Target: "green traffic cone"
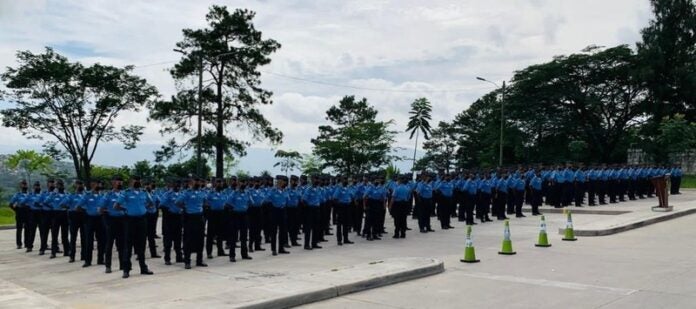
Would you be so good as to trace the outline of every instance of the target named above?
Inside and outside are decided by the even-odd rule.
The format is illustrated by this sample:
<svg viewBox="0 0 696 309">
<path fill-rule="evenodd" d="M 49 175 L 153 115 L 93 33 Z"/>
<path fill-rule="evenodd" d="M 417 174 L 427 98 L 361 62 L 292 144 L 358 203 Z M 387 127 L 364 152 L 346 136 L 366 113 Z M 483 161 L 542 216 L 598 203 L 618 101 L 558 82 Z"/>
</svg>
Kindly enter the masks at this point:
<svg viewBox="0 0 696 309">
<path fill-rule="evenodd" d="M 574 235 L 574 231 L 573 227 L 571 214 L 570 210 L 566 209 L 565 211 L 567 214 L 567 219 L 564 236 L 562 239 L 564 241 L 576 241 L 577 239 Z"/>
<path fill-rule="evenodd" d="M 534 245 L 537 247 L 551 247 L 551 244 L 548 242 L 547 229 L 545 218 L 546 217 L 542 215 L 541 217 L 540 230 L 537 244 Z"/>
<path fill-rule="evenodd" d="M 512 249 L 512 242 L 510 238 L 510 235 L 509 220 L 505 220 L 504 231 L 504 237 L 502 245 L 502 250 L 498 252 L 499 254 L 506 255 L 513 255 L 517 253 Z"/>
<path fill-rule="evenodd" d="M 464 254 L 464 258 L 459 260 L 462 262 L 467 263 L 476 263 L 481 261 L 475 258 L 475 249 L 473 245 L 473 242 L 471 237 L 472 227 L 473 226 L 469 225 L 467 227 L 466 241 Z"/>
</svg>

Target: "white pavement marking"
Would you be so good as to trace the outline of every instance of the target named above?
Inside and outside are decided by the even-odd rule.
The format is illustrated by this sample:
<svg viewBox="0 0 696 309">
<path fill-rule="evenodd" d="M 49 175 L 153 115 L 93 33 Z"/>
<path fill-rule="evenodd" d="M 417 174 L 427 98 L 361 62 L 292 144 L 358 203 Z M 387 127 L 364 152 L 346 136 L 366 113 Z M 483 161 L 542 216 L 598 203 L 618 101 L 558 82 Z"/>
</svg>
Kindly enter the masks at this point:
<svg viewBox="0 0 696 309">
<path fill-rule="evenodd" d="M 571 282 L 555 281 L 551 280 L 509 276 L 498 275 L 487 273 L 476 273 L 464 272 L 464 276 L 475 278 L 485 279 L 518 283 L 535 285 L 540 286 L 552 287 L 586 291 L 587 290 L 627 296 L 639 291 L 634 289 L 629 289 L 592 285 Z"/>
</svg>

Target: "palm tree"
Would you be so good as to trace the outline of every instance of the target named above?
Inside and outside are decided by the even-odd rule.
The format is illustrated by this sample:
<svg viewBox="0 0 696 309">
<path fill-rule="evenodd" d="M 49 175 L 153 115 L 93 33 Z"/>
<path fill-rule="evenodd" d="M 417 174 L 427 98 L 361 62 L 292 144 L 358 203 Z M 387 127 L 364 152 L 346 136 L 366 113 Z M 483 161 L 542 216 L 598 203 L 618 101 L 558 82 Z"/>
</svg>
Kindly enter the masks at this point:
<svg viewBox="0 0 696 309">
<path fill-rule="evenodd" d="M 414 168 L 416 160 L 416 154 L 417 150 L 419 133 L 422 132 L 427 141 L 430 137 L 431 127 L 429 123 L 431 116 L 432 107 L 429 101 L 425 98 L 418 98 L 411 104 L 411 108 L 409 120 L 406 132 L 410 132 L 409 140 L 416 136 L 414 150 L 412 170 Z"/>
</svg>

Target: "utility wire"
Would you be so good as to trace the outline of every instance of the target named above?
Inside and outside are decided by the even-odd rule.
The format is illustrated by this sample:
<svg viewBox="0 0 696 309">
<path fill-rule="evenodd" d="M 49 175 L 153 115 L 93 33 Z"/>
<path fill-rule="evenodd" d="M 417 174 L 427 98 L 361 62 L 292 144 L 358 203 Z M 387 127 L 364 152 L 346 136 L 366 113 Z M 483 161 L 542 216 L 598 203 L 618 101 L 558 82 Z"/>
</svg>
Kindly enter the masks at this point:
<svg viewBox="0 0 696 309">
<path fill-rule="evenodd" d="M 286 79 L 308 83 L 316 84 L 334 87 L 370 91 L 405 93 L 419 93 L 426 92 L 435 93 L 439 92 L 444 93 L 466 92 L 475 89 L 482 88 L 478 86 L 468 88 L 450 89 L 399 89 L 379 88 L 363 87 L 329 82 L 310 79 L 294 76 L 262 70 L 259 70 L 260 72 Z M 173 60 L 171 61 L 167 61 L 147 64 L 134 66 L 135 69 L 174 63 L 179 60 Z"/>
</svg>

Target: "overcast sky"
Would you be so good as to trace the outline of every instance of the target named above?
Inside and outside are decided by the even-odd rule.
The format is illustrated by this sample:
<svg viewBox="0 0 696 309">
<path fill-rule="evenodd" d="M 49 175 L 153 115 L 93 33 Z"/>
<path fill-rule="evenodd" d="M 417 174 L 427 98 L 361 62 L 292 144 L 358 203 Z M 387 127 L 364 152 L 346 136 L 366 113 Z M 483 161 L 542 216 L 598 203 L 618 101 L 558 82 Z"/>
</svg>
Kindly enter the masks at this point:
<svg viewBox="0 0 696 309">
<path fill-rule="evenodd" d="M 364 97 L 379 110 L 379 119 L 395 121 L 394 129 L 402 131 L 407 121 L 409 106 L 414 99 L 425 96 L 433 103 L 433 121 L 449 120 L 494 86 L 476 80 L 475 76 L 482 76 L 499 83 L 510 78 L 514 71 L 532 64 L 548 61 L 555 55 L 577 52 L 591 44 L 606 46 L 625 44 L 633 46 L 651 17 L 648 0 L 533 0 L 521 1 L 489 0 L 415 1 L 405 0 L 383 1 L 376 0 L 352 1 L 307 0 L 219 1 L 215 2 L 161 0 L 136 1 L 68 0 L 0 0 L 0 67 L 15 66 L 14 54 L 18 50 L 41 52 L 44 46 L 50 46 L 71 59 L 89 64 L 97 62 L 120 66 L 129 64 L 136 65 L 135 73 L 148 79 L 166 98 L 175 91 L 175 85 L 167 70 L 179 56 L 171 50 L 181 38 L 182 28 L 203 28 L 208 7 L 213 4 L 227 5 L 229 9 L 247 8 L 257 12 L 255 24 L 265 37 L 279 41 L 283 47 L 272 56 L 272 63 L 262 68 L 264 86 L 274 92 L 274 105 L 261 109 L 271 122 L 286 134 L 282 148 L 311 152 L 310 138 L 317 135 L 317 126 L 324 123 L 325 111 L 345 95 Z M 113 165 L 129 164 L 141 159 L 153 159 L 152 153 L 165 139 L 158 133 L 159 123 L 147 123 L 144 113 L 122 115 L 118 122 L 145 125 L 146 130 L 140 147 L 126 152 L 116 145 L 106 145 L 96 156 L 95 163 Z M 254 172 L 271 168 L 266 165 L 272 157 L 271 145 L 256 142 L 240 168 Z M 10 152 L 20 148 L 38 148 L 41 141 L 27 140 L 12 129 L 0 128 L 0 152 Z M 397 136 L 397 146 L 413 148 L 406 133 Z"/>
</svg>

